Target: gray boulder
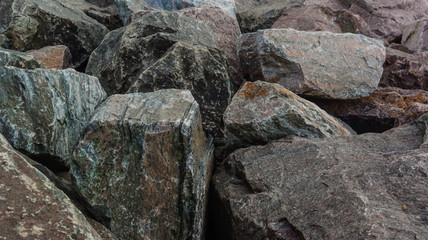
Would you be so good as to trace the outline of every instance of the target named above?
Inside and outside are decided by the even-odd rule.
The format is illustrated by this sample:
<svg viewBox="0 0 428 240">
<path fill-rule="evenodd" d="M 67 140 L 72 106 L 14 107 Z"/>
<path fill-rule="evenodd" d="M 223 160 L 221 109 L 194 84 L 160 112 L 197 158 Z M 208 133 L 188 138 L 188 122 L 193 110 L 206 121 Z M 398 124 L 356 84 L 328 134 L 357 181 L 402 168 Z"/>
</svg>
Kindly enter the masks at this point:
<svg viewBox="0 0 428 240">
<path fill-rule="evenodd" d="M 62 70 L 46 70 L 42 69 L 30 70 L 25 70 L 12 67 L 1 67 L 0 72 L 0 125 L 0 131 L 17 150 L 24 152 L 39 161 L 50 167 L 57 167 L 66 166 L 74 145 L 77 141 L 81 131 L 85 127 L 96 107 L 105 99 L 106 95 L 97 78 L 76 72 L 72 69 Z"/>
<path fill-rule="evenodd" d="M 213 165 L 213 146 L 211 140 L 206 138 L 202 128 L 198 105 L 188 90 L 169 89 L 148 93 L 140 93 L 111 96 L 98 108 L 84 132 L 75 150 L 71 171 L 76 185 L 96 216 L 110 220 L 110 230 L 122 239 L 202 239 L 204 230 L 205 208 L 208 187 Z"/>
<path fill-rule="evenodd" d="M 342 34 L 326 32 L 307 32 L 290 29 L 270 29 L 242 35 L 239 42 L 239 54 L 245 78 L 252 81 L 263 80 L 268 82 L 277 83 L 298 94 L 322 98 L 339 99 L 352 99 L 366 97 L 376 90 L 383 71 L 382 66 L 385 60 L 385 49 L 381 41 L 357 34 Z"/>
<path fill-rule="evenodd" d="M 17 51 L 0 48 L 0 67 L 8 66 L 26 69 L 44 68 L 43 64 L 39 61 L 33 56 L 32 55 Z"/>
</svg>

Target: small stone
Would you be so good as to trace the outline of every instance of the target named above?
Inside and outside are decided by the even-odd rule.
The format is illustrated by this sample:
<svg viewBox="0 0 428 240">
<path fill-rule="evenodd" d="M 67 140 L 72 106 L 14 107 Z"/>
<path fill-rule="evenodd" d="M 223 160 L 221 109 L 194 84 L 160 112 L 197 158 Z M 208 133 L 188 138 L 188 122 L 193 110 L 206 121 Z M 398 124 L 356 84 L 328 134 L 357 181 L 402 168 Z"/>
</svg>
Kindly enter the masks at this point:
<svg viewBox="0 0 428 240">
<path fill-rule="evenodd" d="M 38 59 L 47 69 L 64 69 L 68 68 L 72 66 L 72 61 L 71 63 L 72 57 L 70 51 L 68 47 L 64 45 L 58 45 L 56 46 L 50 46 L 46 47 L 36 50 L 32 50 L 25 52 L 28 54 L 32 55 Z"/>
</svg>

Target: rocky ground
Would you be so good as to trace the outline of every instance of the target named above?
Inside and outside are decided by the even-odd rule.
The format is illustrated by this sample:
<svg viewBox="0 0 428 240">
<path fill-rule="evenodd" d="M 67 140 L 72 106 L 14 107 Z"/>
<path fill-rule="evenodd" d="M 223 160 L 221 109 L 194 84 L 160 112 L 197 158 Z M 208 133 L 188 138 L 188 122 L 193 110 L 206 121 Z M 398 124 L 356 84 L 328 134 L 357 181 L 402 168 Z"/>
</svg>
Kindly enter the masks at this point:
<svg viewBox="0 0 428 240">
<path fill-rule="evenodd" d="M 97 239 L 120 240 L 172 239 L 243 240 L 249 239 L 304 240 L 374 239 L 427 240 L 428 233 L 428 0 L 420 0 L 56 0 L 0 0 L 0 239 Z"/>
</svg>

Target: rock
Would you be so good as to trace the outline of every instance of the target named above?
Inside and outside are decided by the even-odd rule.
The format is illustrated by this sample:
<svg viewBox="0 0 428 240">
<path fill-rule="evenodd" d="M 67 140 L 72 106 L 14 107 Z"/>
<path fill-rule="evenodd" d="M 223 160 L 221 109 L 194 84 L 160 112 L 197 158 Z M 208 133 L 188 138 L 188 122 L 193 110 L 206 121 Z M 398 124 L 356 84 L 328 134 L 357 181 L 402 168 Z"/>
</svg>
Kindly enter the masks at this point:
<svg viewBox="0 0 428 240">
<path fill-rule="evenodd" d="M 238 56 L 236 42 L 237 44 L 240 34 L 240 29 L 236 17 L 232 17 L 228 15 L 222 10 L 220 8 L 208 5 L 201 6 L 203 7 L 185 8 L 179 12 L 186 16 L 200 20 L 212 30 L 218 40 L 219 49 L 223 50 L 226 56 L 229 76 L 235 90 L 238 90 L 244 80 L 242 74 Z"/>
<path fill-rule="evenodd" d="M 217 47 L 217 42 L 212 33 L 202 22 L 184 16 L 175 12 L 152 12 L 134 21 L 125 28 L 109 33 L 101 45 L 94 52 L 91 56 L 86 70 L 88 74 L 97 76 L 108 94 L 139 92 L 151 92 L 155 90 L 172 88 L 189 89 L 201 107 L 204 129 L 220 142 L 223 135 L 222 115 L 232 96 L 230 80 L 227 71 L 226 59 L 221 51 Z"/>
<path fill-rule="evenodd" d="M 344 126 L 313 103 L 303 99 L 279 85 L 258 81 L 256 82 L 248 82 L 239 90 L 226 110 L 224 114 L 224 120 L 227 131 L 238 137 L 242 140 L 254 144 L 264 144 L 280 138 L 295 136 L 310 138 L 319 138 L 352 135 Z"/>
<path fill-rule="evenodd" d="M 4 48 L 8 49 L 10 46 L 9 40 L 8 39 L 4 34 L 0 34 L 0 48 Z"/>
<path fill-rule="evenodd" d="M 266 29 L 270 28 L 275 21 L 279 18 L 284 10 L 291 9 L 302 6 L 305 0 L 266 0 L 262 1 L 258 0 L 236 0 L 236 7 L 237 17 L 240 26 L 243 33 L 254 32 L 260 29 Z"/>
<path fill-rule="evenodd" d="M 73 147 L 76 143 L 81 132 L 88 122 L 97 105 L 105 99 L 106 95 L 97 78 L 76 72 L 72 69 L 62 70 L 46 70 L 42 69 L 26 70 L 10 67 L 1 67 L 0 72 L 0 117 L 0 131 L 16 149 L 25 153 L 34 159 L 51 168 L 63 168 L 68 165 L 68 161 Z"/>
<path fill-rule="evenodd" d="M 39 49 L 46 46 L 59 45 L 66 45 L 70 50 L 73 57 L 73 65 L 78 66 L 84 62 L 88 58 L 90 54 L 100 43 L 108 30 L 102 25 L 82 12 L 68 8 L 56 0 L 2 0 L 4 7 L 0 8 L 0 14 L 4 16 L 0 22 L 0 26 L 5 26 L 5 34 L 10 41 L 10 47 L 15 50 L 24 51 L 35 49 Z"/>
<path fill-rule="evenodd" d="M 377 87 L 383 70 L 382 65 L 385 59 L 385 49 L 381 41 L 356 34 L 341 34 L 326 32 L 307 32 L 290 29 L 270 29 L 242 35 L 240 39 L 238 47 L 244 78 L 251 81 L 262 80 L 273 83 L 277 83 L 298 94 L 333 99 L 352 99 L 365 97 L 371 94 Z"/>
<path fill-rule="evenodd" d="M 68 47 L 64 45 L 59 45 L 55 46 L 50 46 L 46 47 L 36 50 L 30 50 L 25 53 L 29 54 L 33 56 L 41 62 L 42 62 L 45 67 L 49 69 L 64 69 L 68 68 L 72 66 L 72 61 L 71 63 L 72 57 L 70 51 Z"/>
<path fill-rule="evenodd" d="M 319 100 L 313 99 L 313 102 L 331 114 L 341 119 L 352 127 L 357 133 L 374 132 L 383 132 L 394 127 L 411 122 L 427 112 L 428 104 L 428 92 L 421 90 L 407 90 L 396 88 L 378 88 L 373 94 L 368 97 L 360 99 L 343 101 L 327 100 Z"/>
<path fill-rule="evenodd" d="M 197 104 L 189 91 L 170 89 L 147 93 L 140 93 L 111 96 L 99 107 L 84 132 L 75 150 L 71 171 L 76 185 L 91 207 L 95 215 L 111 219 L 109 227 L 120 239 L 202 239 L 207 193 L 213 162 L 213 146 L 211 141 L 205 137 L 201 124 L 201 118 Z"/>
<path fill-rule="evenodd" d="M 0 193 L 1 191 L 0 200 L 0 239 L 86 239 L 90 240 L 94 239 L 101 240 L 100 235 L 92 228 L 83 215 L 72 203 L 64 193 L 58 189 L 41 173 L 33 167 L 26 161 L 26 157 L 16 151 L 8 144 L 6 139 L 0 135 Z"/>
<path fill-rule="evenodd" d="M 428 90 L 428 53 L 416 54 L 410 54 L 390 48 L 386 48 L 386 60 L 383 67 L 384 69 L 382 77 L 379 86 L 384 87 L 396 87 L 406 89 L 421 89 Z"/>
<path fill-rule="evenodd" d="M 367 134 L 325 139 L 310 139 L 298 138 L 273 142 L 265 146 L 255 146 L 235 151 L 216 172 L 213 178 L 215 202 L 214 229 L 214 239 L 305 239 L 309 240 L 322 239 L 424 239 L 427 234 L 426 210 L 428 179 L 428 170 L 426 134 L 428 115 L 424 115 L 420 120 L 381 134 Z"/>
<path fill-rule="evenodd" d="M 0 67 L 9 66 L 26 69 L 44 68 L 43 64 L 34 57 L 28 54 L 23 53 L 18 51 L 11 50 L 0 48 Z"/>
<path fill-rule="evenodd" d="M 402 37 L 401 44 L 405 46 L 408 49 L 416 53 L 419 53 L 424 51 L 428 51 L 428 17 L 419 20 L 411 24 L 405 28 Z"/>
</svg>

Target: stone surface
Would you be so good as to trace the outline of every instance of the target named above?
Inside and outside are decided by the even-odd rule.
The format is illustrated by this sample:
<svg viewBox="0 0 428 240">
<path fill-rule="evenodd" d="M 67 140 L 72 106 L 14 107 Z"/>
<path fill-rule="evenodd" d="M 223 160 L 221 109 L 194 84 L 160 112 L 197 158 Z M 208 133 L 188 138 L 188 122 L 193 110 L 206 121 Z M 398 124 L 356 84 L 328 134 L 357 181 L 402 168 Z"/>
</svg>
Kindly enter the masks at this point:
<svg viewBox="0 0 428 240">
<path fill-rule="evenodd" d="M 254 32 L 260 29 L 266 29 L 270 28 L 275 21 L 279 18 L 284 10 L 291 9 L 302 6 L 305 0 L 266 0 L 262 1 L 258 0 L 236 0 L 236 10 L 237 16 L 241 29 L 243 33 Z"/>
<path fill-rule="evenodd" d="M 298 94 L 333 99 L 353 99 L 369 96 L 377 87 L 383 70 L 382 65 L 385 59 L 385 49 L 381 41 L 356 34 L 341 34 L 326 32 L 307 32 L 290 29 L 270 29 L 242 35 L 238 46 L 241 63 L 245 79 L 252 81 L 263 80 L 268 82 L 277 83 Z"/>
<path fill-rule="evenodd" d="M 83 215 L 72 203 L 64 193 L 58 189 L 41 173 L 27 162 L 28 158 L 14 150 L 7 142 L 4 137 L 0 135 L 0 223 L 0 239 L 9 239 L 76 239 L 101 240 L 100 235 L 92 228 Z"/>
<path fill-rule="evenodd" d="M 46 46 L 59 45 L 65 45 L 70 48 L 73 58 L 73 65 L 78 66 L 84 62 L 89 56 L 92 51 L 99 45 L 102 40 L 104 35 L 108 32 L 107 28 L 80 11 L 68 8 L 56 0 L 2 0 L 4 5 L 0 9 L 0 14 L 4 16 L 0 19 L 0 26 L 4 26 L 5 30 L 5 35 L 10 39 L 10 47 L 15 50 L 24 51 L 32 49 L 38 49 Z"/>
<path fill-rule="evenodd" d="M 408 48 L 410 50 L 416 53 L 419 53 L 424 51 L 428 51 L 428 17 L 419 20 L 411 24 L 405 28 L 402 37 L 401 44 Z"/>
<path fill-rule="evenodd" d="M 94 214 L 111 220 L 109 227 L 120 239 L 201 239 L 204 231 L 205 206 L 213 162 L 213 146 L 211 141 L 204 136 L 198 105 L 188 90 L 169 89 L 148 93 L 140 93 L 110 96 L 97 110 L 75 149 L 71 171 L 74 177 L 74 181 L 83 196 L 92 208 Z"/>
<path fill-rule="evenodd" d="M 97 105 L 105 99 L 106 95 L 97 78 L 76 72 L 72 69 L 62 70 L 46 70 L 42 69 L 26 70 L 10 67 L 1 67 L 0 72 L 0 116 L 0 131 L 17 150 L 24 152 L 36 160 L 49 167 L 59 167 L 67 165 L 73 147 L 76 143 L 81 132 L 88 122 Z"/>
<path fill-rule="evenodd" d="M 43 64 L 34 57 L 31 55 L 17 51 L 0 48 L 0 67 L 8 66 L 26 69 L 44 68 Z"/>
<path fill-rule="evenodd" d="M 4 34 L 0 34 L 0 48 L 4 48 L 8 49 L 10 46 L 9 40 L 8 39 Z"/>
<path fill-rule="evenodd" d="M 226 55 L 229 76 L 235 90 L 237 90 L 244 81 L 237 53 L 237 44 L 240 34 L 240 29 L 236 17 L 232 17 L 228 15 L 222 10 L 216 7 L 208 5 L 204 5 L 200 7 L 187 8 L 180 11 L 182 13 L 186 16 L 200 20 L 212 30 L 217 39 L 219 47 Z"/>
<path fill-rule="evenodd" d="M 277 84 L 275 84 L 258 81 L 256 82 L 247 82 L 236 94 L 224 114 L 224 120 L 227 131 L 238 137 L 242 140 L 254 144 L 264 144 L 280 138 L 295 136 L 310 138 L 319 138 L 352 135 L 349 131 L 332 117 L 313 103 L 301 98 Z"/>
<path fill-rule="evenodd" d="M 424 115 L 420 120 L 381 134 L 367 134 L 326 139 L 308 139 L 298 138 L 273 142 L 265 146 L 256 146 L 238 150 L 229 156 L 213 177 L 215 202 L 213 207 L 215 212 L 213 239 L 290 239 L 294 240 L 345 239 L 425 239 L 428 233 L 426 204 L 428 200 L 428 180 L 427 135 L 428 115 Z"/>
<path fill-rule="evenodd" d="M 151 12 L 135 20 L 125 28 L 114 31 L 108 34 L 102 44 L 94 52 L 91 56 L 86 70 L 88 74 L 97 76 L 108 94 L 131 92 L 150 92 L 155 90 L 173 88 L 190 90 L 200 106 L 203 120 L 204 129 L 210 134 L 214 135 L 217 140 L 221 141 L 223 128 L 222 115 L 232 96 L 230 80 L 227 71 L 227 63 L 223 53 L 217 47 L 217 42 L 211 30 L 201 22 L 184 16 L 175 12 Z"/>
<path fill-rule="evenodd" d="M 325 100 L 313 100 L 318 106 L 347 123 L 358 133 L 371 132 L 383 132 L 394 127 L 413 121 L 428 111 L 428 92 L 421 90 L 407 90 L 396 88 L 378 88 L 373 94 L 368 97 L 360 99 L 343 101 Z"/>
<path fill-rule="evenodd" d="M 390 48 L 386 48 L 386 60 L 384 64 L 384 70 L 379 86 L 384 87 L 395 87 L 407 89 L 421 89 L 428 90 L 428 52 L 420 54 L 411 54 Z"/>
<path fill-rule="evenodd" d="M 32 50 L 25 52 L 33 56 L 41 62 L 42 62 L 44 66 L 48 69 L 64 69 L 68 68 L 72 66 L 72 61 L 71 63 L 72 57 L 70 51 L 68 47 L 64 45 L 59 45 L 55 46 L 50 46 L 46 47 L 36 50 Z"/>
</svg>

